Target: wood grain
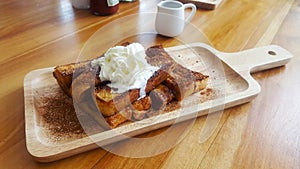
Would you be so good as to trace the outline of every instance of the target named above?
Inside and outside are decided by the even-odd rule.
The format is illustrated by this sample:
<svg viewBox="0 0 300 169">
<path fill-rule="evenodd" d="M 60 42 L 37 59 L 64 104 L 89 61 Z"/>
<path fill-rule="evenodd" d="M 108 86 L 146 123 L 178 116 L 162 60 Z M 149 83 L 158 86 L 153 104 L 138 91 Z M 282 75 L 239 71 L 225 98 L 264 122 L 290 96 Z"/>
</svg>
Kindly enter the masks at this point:
<svg viewBox="0 0 300 169">
<path fill-rule="evenodd" d="M 209 116 L 205 116 L 197 119 L 189 132 L 179 144 L 169 151 L 153 157 L 143 158 L 128 158 L 116 155 L 101 148 L 55 162 L 46 164 L 36 163 L 26 150 L 25 139 L 24 105 L 23 80 L 25 75 L 32 70 L 75 61 L 82 46 L 95 31 L 112 21 L 127 15 L 146 12 L 155 12 L 158 1 L 141 0 L 133 3 L 121 3 L 119 12 L 115 15 L 103 17 L 92 16 L 88 10 L 74 10 L 68 0 L 56 1 L 0 1 L 0 49 L 1 53 L 0 66 L 0 106 L 0 166 L 6 168 L 60 168 L 179 168 L 300 168 L 299 131 L 299 76 L 300 35 L 299 28 L 300 6 L 299 1 L 289 0 L 271 0 L 259 1 L 245 0 L 241 1 L 233 0 L 225 0 L 213 11 L 198 10 L 191 22 L 193 26 L 202 31 L 213 46 L 220 51 L 229 52 L 235 52 L 260 46 L 268 45 L 270 43 L 279 45 L 285 48 L 295 56 L 286 66 L 253 74 L 255 78 L 262 87 L 261 92 L 254 101 L 224 111 L 219 122 L 212 135 L 203 143 L 198 142 L 199 134 Z M 130 142 L 121 142 L 113 148 L 125 151 L 133 151 L 129 148 Z M 160 133 L 163 129 L 141 135 L 145 137 L 150 137 Z M 156 41 L 171 46 L 173 39 L 165 39 L 161 41 Z M 196 33 L 192 32 L 189 37 L 193 38 Z M 102 40 L 109 40 L 109 36 Z"/>
</svg>

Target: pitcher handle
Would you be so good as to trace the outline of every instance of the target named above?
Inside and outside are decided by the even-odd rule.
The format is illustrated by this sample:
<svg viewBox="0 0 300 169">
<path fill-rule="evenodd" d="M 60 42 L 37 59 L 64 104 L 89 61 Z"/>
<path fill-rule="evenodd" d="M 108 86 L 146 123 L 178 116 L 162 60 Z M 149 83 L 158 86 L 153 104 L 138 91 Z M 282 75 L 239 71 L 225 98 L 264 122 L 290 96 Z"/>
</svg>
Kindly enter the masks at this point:
<svg viewBox="0 0 300 169">
<path fill-rule="evenodd" d="M 196 12 L 197 9 L 195 5 L 191 3 L 188 3 L 183 5 L 185 11 L 187 8 L 191 8 L 192 10 L 189 15 L 185 20 L 185 25 L 189 23 L 194 16 Z"/>
</svg>

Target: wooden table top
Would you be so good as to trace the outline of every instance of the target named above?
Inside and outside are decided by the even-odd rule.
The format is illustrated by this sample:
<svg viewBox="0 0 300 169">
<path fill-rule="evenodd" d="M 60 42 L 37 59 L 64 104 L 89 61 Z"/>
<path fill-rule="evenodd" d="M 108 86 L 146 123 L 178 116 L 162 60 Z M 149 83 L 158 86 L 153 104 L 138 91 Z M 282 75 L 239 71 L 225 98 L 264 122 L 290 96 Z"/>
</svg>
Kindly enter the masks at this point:
<svg viewBox="0 0 300 169">
<path fill-rule="evenodd" d="M 0 70 L 1 74 L 0 83 L 0 168 L 128 168 L 218 168 L 222 169 L 229 168 L 275 168 L 300 168 L 300 119 L 299 90 L 300 80 L 299 76 L 300 48 L 300 2 L 296 0 L 266 0 L 262 1 L 242 0 L 224 0 L 216 10 L 206 10 L 198 9 L 195 17 L 191 20 L 193 30 L 198 30 L 187 35 L 187 42 L 203 41 L 209 43 L 218 50 L 226 52 L 235 52 L 247 49 L 273 44 L 279 45 L 292 53 L 295 57 L 285 66 L 252 74 L 261 86 L 261 92 L 253 101 L 223 111 L 211 135 L 201 143 L 199 139 L 206 122 L 207 116 L 197 118 L 195 122 L 180 142 L 169 150 L 154 156 L 139 158 L 125 157 L 100 148 L 82 153 L 68 158 L 48 163 L 40 163 L 35 161 L 28 152 L 26 148 L 24 110 L 24 100 L 23 81 L 26 74 L 32 70 L 64 64 L 76 61 L 78 54 L 90 37 L 99 29 L 103 29 L 112 22 L 131 15 L 140 16 L 144 13 L 156 12 L 156 5 L 160 0 L 149 1 L 141 0 L 131 3 L 121 3 L 119 11 L 115 14 L 110 16 L 94 16 L 87 10 L 79 10 L 72 8 L 69 0 L 51 1 L 18 1 L 0 1 L 0 49 L 1 53 L 0 62 Z M 102 52 L 113 44 L 112 38 L 116 31 L 120 32 L 129 27 L 125 22 L 120 22 L 118 26 L 111 27 L 99 41 L 102 46 L 98 52 Z M 136 39 L 149 44 L 155 44 L 160 43 L 166 46 L 171 46 L 177 43 L 175 38 L 164 38 L 152 35 L 143 39 Z M 124 152 L 133 150 L 129 140 L 116 144 L 113 148 Z M 166 129 L 160 129 L 145 134 L 140 137 L 150 137 L 158 134 Z M 124 41 L 127 34 L 114 40 Z M 196 36 L 200 31 L 207 39 Z M 165 138 L 167 142 L 173 138 Z M 140 24 L 146 23 L 143 19 Z M 219 113 L 212 115 L 218 117 Z"/>
</svg>

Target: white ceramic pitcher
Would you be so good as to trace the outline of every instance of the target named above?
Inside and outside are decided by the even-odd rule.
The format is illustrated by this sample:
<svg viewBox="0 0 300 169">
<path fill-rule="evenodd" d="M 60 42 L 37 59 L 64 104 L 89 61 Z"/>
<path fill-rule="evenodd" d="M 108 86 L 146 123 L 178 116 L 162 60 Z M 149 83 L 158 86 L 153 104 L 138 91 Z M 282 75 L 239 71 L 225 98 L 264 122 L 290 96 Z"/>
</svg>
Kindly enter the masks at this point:
<svg viewBox="0 0 300 169">
<path fill-rule="evenodd" d="M 170 37 L 174 37 L 177 36 L 182 33 L 186 24 L 188 24 L 195 14 L 196 10 L 197 9 L 195 5 L 190 3 L 186 4 L 184 4 L 178 1 L 171 0 L 167 0 L 165 1 L 161 1 L 157 6 L 158 11 L 157 12 L 155 23 L 155 28 L 158 33 L 164 36 Z M 190 7 L 192 10 L 188 16 L 186 18 L 185 14 L 185 10 Z"/>
</svg>

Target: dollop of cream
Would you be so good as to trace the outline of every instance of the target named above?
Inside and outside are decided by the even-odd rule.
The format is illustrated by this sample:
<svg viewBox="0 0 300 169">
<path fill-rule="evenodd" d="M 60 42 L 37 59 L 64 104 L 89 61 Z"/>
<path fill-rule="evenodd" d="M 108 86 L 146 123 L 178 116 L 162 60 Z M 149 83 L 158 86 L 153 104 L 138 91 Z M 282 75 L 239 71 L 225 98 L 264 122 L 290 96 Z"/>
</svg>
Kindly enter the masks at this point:
<svg viewBox="0 0 300 169">
<path fill-rule="evenodd" d="M 148 79 L 152 76 L 154 72 L 160 68 L 151 65 L 147 63 L 145 51 L 144 47 L 138 43 L 133 43 L 127 46 L 116 46 L 111 48 L 105 53 L 103 57 L 98 58 L 92 61 L 92 66 L 100 66 L 101 68 L 99 76 L 102 81 L 110 81 L 111 83 L 107 85 L 112 88 L 116 90 L 112 92 L 120 93 L 124 92 L 130 89 L 140 89 L 140 97 L 142 97 L 146 94 L 145 89 Z"/>
</svg>

